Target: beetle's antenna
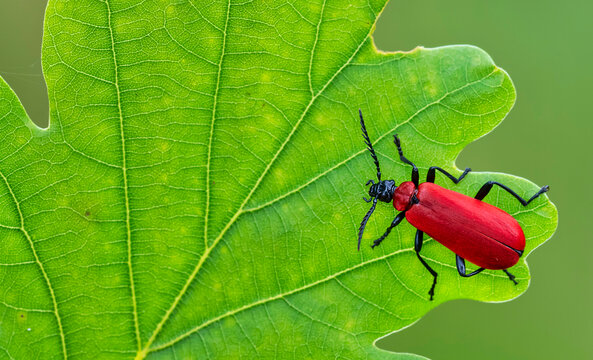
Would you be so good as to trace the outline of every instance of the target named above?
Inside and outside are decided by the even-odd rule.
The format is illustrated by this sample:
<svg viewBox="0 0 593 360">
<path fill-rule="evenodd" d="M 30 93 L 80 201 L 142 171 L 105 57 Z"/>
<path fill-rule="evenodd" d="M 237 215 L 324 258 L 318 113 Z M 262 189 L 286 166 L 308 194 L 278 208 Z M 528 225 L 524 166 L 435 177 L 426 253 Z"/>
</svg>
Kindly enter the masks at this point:
<svg viewBox="0 0 593 360">
<path fill-rule="evenodd" d="M 364 139 L 368 149 L 370 152 L 376 166 L 377 170 L 377 176 L 379 183 L 381 180 L 381 173 L 378 159 L 375 152 L 366 129 L 361 109 L 359 109 L 359 110 L 361 129 L 362 130 Z"/>
<path fill-rule="evenodd" d="M 373 203 L 371 207 L 363 219 L 360 226 L 358 236 L 358 250 L 360 250 L 361 241 L 365 227 L 371 215 L 374 211 L 377 203 L 377 197 L 373 198 Z"/>
</svg>

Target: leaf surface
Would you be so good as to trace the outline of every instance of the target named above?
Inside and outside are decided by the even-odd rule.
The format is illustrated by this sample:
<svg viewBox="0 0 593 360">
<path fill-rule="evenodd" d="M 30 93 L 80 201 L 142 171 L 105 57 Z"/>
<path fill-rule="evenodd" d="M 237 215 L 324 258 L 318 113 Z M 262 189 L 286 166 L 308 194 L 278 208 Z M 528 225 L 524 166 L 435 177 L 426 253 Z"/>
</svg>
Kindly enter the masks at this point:
<svg viewBox="0 0 593 360">
<path fill-rule="evenodd" d="M 516 94 L 509 78 L 482 50 L 466 45 L 392 53 L 377 52 L 371 38 L 375 23 L 387 1 L 231 1 L 50 0 L 47 10 L 43 46 L 43 64 L 50 103 L 50 128 L 41 130 L 31 123 L 17 97 L 4 81 L 0 81 L 0 355 L 9 358 L 223 358 L 407 358 L 416 356 L 391 354 L 373 347 L 374 339 L 411 324 L 441 302 L 461 298 L 503 302 L 525 292 L 530 278 L 524 256 L 512 271 L 520 282 L 516 287 L 500 272 L 487 271 L 468 280 L 458 277 L 452 252 L 428 238 L 421 253 L 440 275 L 434 302 L 427 301 L 431 278 L 413 252 L 414 229 L 404 221 L 374 252 L 369 246 L 395 216 L 392 205 L 379 206 L 368 225 L 360 252 L 356 251 L 356 231 L 368 205 L 361 200 L 367 178 L 374 178 L 374 167 L 361 139 L 357 111 L 362 109 L 385 176 L 399 182 L 409 179 L 410 168 L 399 161 L 390 135 L 400 133 L 406 155 L 420 167 L 422 177 L 433 164 L 460 175 L 453 162 L 464 146 L 495 128 L 513 106 Z M 527 236 L 527 254 L 542 243 L 556 230 L 556 209 L 544 195 L 525 209 L 504 191 L 493 190 L 486 200 L 508 211 L 520 222 Z M 505 174 L 471 173 L 457 187 L 438 174 L 437 183 L 472 196 L 488 179 L 503 182 L 527 198 L 539 188 L 526 180 Z"/>
</svg>

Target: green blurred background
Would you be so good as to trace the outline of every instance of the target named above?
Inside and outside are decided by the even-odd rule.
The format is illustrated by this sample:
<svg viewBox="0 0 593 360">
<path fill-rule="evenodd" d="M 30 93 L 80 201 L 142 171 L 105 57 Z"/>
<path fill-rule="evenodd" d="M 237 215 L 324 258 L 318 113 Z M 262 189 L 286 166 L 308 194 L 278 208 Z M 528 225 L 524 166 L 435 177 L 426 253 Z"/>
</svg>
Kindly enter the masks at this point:
<svg viewBox="0 0 593 360">
<path fill-rule="evenodd" d="M 593 1 L 528 1 L 422 0 L 413 2 L 392 0 L 379 21 L 375 35 L 377 46 L 383 50 L 409 50 L 418 45 L 429 47 L 452 44 L 473 44 L 487 51 L 499 66 L 505 69 L 514 81 L 518 94 L 517 104 L 508 117 L 495 131 L 466 148 L 458 161 L 458 168 L 469 166 L 476 171 L 498 171 L 525 177 L 540 185 L 551 184 L 550 197 L 560 209 L 560 227 L 552 239 L 528 257 L 533 279 L 528 292 L 514 301 L 501 304 L 489 304 L 470 301 L 454 301 L 439 306 L 412 327 L 381 340 L 378 345 L 386 349 L 421 354 L 435 360 L 462 359 L 593 359 L 593 348 L 589 345 L 593 330 L 592 294 L 593 254 L 588 206 L 593 200 L 590 182 L 593 178 L 593 122 L 590 115 L 593 72 L 591 67 L 593 26 Z M 41 73 L 40 54 L 43 16 L 46 0 L 2 0 L 0 16 L 0 73 L 16 91 L 32 119 L 41 126 L 47 126 L 48 106 L 45 86 Z"/>
</svg>

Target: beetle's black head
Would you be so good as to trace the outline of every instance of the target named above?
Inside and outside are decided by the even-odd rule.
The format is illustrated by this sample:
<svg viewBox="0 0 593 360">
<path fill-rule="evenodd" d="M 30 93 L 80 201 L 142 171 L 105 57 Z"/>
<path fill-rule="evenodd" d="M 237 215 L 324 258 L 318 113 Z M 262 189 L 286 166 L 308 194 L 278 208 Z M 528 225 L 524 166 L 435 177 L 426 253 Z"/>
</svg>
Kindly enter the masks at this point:
<svg viewBox="0 0 593 360">
<path fill-rule="evenodd" d="M 369 190 L 369 196 L 372 198 L 376 198 L 381 201 L 389 203 L 389 202 L 393 201 L 393 196 L 396 188 L 394 180 L 384 180 L 376 183 L 372 180 L 367 181 L 367 186 L 370 182 L 372 184 Z M 365 201 L 370 202 L 372 199 L 365 199 Z"/>
</svg>

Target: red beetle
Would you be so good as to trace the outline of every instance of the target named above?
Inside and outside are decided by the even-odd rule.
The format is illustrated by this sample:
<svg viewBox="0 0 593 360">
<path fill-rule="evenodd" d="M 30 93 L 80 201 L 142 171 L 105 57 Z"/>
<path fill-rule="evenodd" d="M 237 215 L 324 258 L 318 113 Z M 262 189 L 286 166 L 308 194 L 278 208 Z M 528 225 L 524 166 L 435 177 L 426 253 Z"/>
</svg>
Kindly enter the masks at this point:
<svg viewBox="0 0 593 360">
<path fill-rule="evenodd" d="M 418 259 L 433 276 L 433 282 L 429 292 L 432 301 L 438 275 L 420 255 L 424 232 L 455 253 L 458 273 L 464 277 L 470 277 L 479 273 L 486 269 L 503 270 L 516 285 L 515 277 L 507 269 L 517 263 L 525 248 L 525 236 L 519 224 L 511 215 L 496 207 L 482 201 L 494 185 L 498 185 L 516 198 L 524 207 L 550 189 L 545 185 L 527 201 L 505 185 L 494 181 L 489 181 L 482 186 L 474 198 L 444 188 L 434 184 L 435 176 L 437 169 L 456 184 L 464 178 L 471 169 L 467 167 L 458 179 L 441 168 L 434 166 L 429 168 L 425 183 L 419 184 L 419 175 L 417 167 L 403 155 L 399 138 L 394 134 L 394 139 L 401 161 L 412 166 L 412 180 L 404 182 L 397 187 L 394 180 L 382 180 L 378 159 L 368 135 L 360 109 L 359 111 L 361 125 L 364 138 L 376 166 L 378 182 L 370 180 L 369 199 L 363 198 L 367 202 L 374 202 L 363 219 L 358 234 L 358 250 L 367 221 L 374 210 L 378 200 L 385 202 L 393 202 L 393 206 L 400 211 L 382 236 L 374 241 L 372 247 L 378 246 L 404 218 L 417 229 L 414 248 Z M 480 267 L 467 275 L 465 259 Z"/>
</svg>

